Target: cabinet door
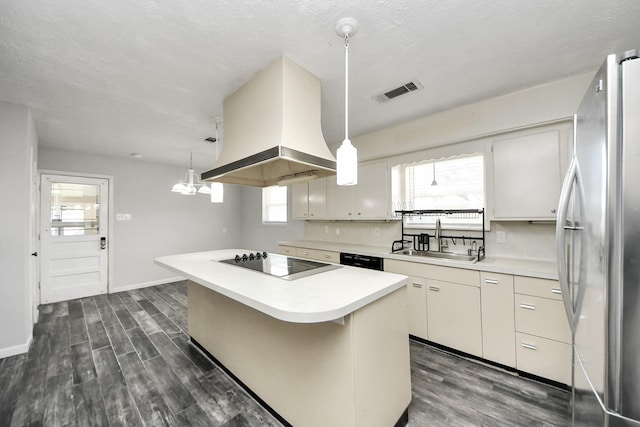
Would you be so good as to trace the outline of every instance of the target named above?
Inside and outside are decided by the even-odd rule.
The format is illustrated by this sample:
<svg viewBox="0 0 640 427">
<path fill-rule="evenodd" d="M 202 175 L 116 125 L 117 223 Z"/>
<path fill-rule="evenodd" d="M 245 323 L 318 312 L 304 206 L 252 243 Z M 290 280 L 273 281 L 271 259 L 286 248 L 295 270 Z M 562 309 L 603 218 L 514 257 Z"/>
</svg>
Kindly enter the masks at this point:
<svg viewBox="0 0 640 427">
<path fill-rule="evenodd" d="M 327 197 L 326 201 L 327 217 L 334 219 L 354 219 L 353 210 L 353 196 L 354 186 L 338 186 L 336 182 L 336 176 L 327 177 L 326 186 L 326 191 Z"/>
<path fill-rule="evenodd" d="M 515 332 L 514 313 L 514 280 L 512 275 L 481 272 L 481 296 L 482 320 L 483 358 L 512 367 L 516 366 Z"/>
<path fill-rule="evenodd" d="M 561 150 L 566 147 L 566 143 L 560 144 L 560 131 L 551 131 L 506 139 L 493 142 L 494 202 L 493 212 L 495 219 L 511 219 L 515 220 L 540 219 L 555 219 L 557 206 L 561 187 L 562 174 L 561 165 Z"/>
<path fill-rule="evenodd" d="M 389 210 L 388 177 L 387 162 L 380 162 L 359 167 L 358 178 L 358 183 L 354 188 L 354 215 L 358 218 L 387 218 L 389 215 Z"/>
<path fill-rule="evenodd" d="M 420 277 L 410 276 L 407 281 L 408 311 L 409 332 L 410 334 L 423 339 L 428 339 L 427 318 L 426 283 L 425 279 Z"/>
<path fill-rule="evenodd" d="M 481 312 L 480 295 L 480 288 L 476 287 L 427 279 L 427 323 L 429 340 L 482 358 Z"/>
<path fill-rule="evenodd" d="M 310 219 L 319 219 L 326 218 L 327 214 L 326 205 L 327 196 L 326 191 L 326 178 L 313 180 L 308 182 L 308 213 Z"/>
<path fill-rule="evenodd" d="M 308 214 L 309 210 L 308 203 L 308 183 L 302 183 L 300 184 L 295 184 L 291 186 L 292 190 L 292 215 L 293 219 L 308 219 Z"/>
</svg>

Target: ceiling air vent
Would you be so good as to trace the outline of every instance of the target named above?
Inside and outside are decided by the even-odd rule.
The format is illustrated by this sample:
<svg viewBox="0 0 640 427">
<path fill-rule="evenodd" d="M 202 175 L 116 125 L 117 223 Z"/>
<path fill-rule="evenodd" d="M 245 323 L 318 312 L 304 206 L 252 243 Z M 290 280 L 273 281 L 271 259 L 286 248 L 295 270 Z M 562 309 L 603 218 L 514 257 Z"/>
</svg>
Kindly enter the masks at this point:
<svg viewBox="0 0 640 427">
<path fill-rule="evenodd" d="M 379 102 L 385 102 L 398 97 L 405 94 L 422 89 L 423 85 L 415 79 L 398 87 L 384 92 L 380 94 L 374 96 L 373 98 Z"/>
</svg>

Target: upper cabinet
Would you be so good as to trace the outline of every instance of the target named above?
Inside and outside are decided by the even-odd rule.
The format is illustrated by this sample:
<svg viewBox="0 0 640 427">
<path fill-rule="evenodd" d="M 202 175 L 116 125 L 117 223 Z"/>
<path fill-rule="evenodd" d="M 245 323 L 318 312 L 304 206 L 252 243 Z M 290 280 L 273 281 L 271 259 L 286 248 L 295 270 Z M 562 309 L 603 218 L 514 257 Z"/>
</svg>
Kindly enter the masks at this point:
<svg viewBox="0 0 640 427">
<path fill-rule="evenodd" d="M 327 218 L 332 219 L 388 219 L 390 215 L 389 199 L 388 170 L 386 162 L 358 166 L 358 184 L 354 186 L 337 186 L 335 176 L 327 178 Z"/>
<path fill-rule="evenodd" d="M 492 146 L 493 168 L 493 219 L 498 220 L 555 220 L 557 207 L 564 173 L 567 165 L 569 130 L 567 126 L 556 130 L 549 130 L 537 133 L 529 132 L 503 139 L 493 141 Z"/>
<path fill-rule="evenodd" d="M 342 220 L 377 219 L 386 219 L 390 217 L 388 172 L 387 163 L 383 162 L 359 166 L 358 175 L 358 184 L 354 186 L 337 186 L 335 176 L 315 180 L 292 186 L 292 215 L 294 219 Z"/>
<path fill-rule="evenodd" d="M 292 186 L 292 213 L 293 219 L 322 219 L 326 218 L 326 192 L 327 178 L 321 178 L 306 183 L 296 184 Z"/>
</svg>

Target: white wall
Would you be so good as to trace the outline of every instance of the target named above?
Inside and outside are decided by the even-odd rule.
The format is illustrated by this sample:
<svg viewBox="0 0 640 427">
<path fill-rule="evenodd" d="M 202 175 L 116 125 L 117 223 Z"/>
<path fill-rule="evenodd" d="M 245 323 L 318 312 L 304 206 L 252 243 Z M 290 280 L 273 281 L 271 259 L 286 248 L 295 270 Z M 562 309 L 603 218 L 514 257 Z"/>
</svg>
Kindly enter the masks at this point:
<svg viewBox="0 0 640 427">
<path fill-rule="evenodd" d="M 36 149 L 37 139 L 30 110 L 25 107 L 0 102 L 0 194 L 2 194 L 2 206 L 0 216 L 0 358 L 27 351 L 31 338 L 32 323 L 31 304 L 32 292 L 30 280 L 31 276 L 31 233 L 30 223 L 32 179 L 31 174 L 31 152 Z"/>
<path fill-rule="evenodd" d="M 41 147 L 39 153 L 39 169 L 106 175 L 113 176 L 113 203 L 110 214 L 114 235 L 110 248 L 113 252 L 113 275 L 110 279 L 110 292 L 171 281 L 177 275 L 154 264 L 153 259 L 159 256 L 181 253 L 233 247 L 239 245 L 242 227 L 238 213 L 241 209 L 241 188 L 225 184 L 224 204 L 212 204 L 207 195 L 184 196 L 170 191 L 173 184 L 184 177 L 187 169 L 172 166 L 136 160 L 86 154 Z M 132 215 L 132 221 L 113 221 L 116 213 L 127 213 Z"/>
</svg>

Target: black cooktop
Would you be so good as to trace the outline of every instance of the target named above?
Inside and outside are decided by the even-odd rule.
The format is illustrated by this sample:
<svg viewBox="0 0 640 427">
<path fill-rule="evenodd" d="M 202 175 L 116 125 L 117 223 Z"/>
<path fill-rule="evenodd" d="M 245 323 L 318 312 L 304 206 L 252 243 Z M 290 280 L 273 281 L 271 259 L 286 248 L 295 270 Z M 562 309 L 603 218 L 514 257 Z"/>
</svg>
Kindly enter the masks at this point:
<svg viewBox="0 0 640 427">
<path fill-rule="evenodd" d="M 295 258 L 277 254 L 272 254 L 265 252 L 256 252 L 242 255 L 238 254 L 233 258 L 219 261 L 221 262 L 267 274 L 287 280 L 292 280 L 340 268 L 339 265 L 324 263 L 310 260 Z"/>
</svg>

